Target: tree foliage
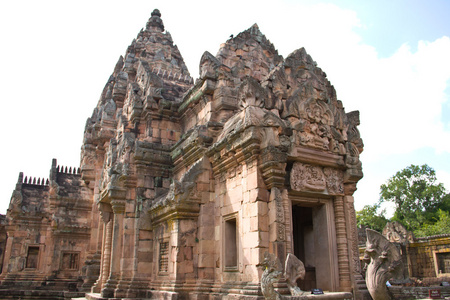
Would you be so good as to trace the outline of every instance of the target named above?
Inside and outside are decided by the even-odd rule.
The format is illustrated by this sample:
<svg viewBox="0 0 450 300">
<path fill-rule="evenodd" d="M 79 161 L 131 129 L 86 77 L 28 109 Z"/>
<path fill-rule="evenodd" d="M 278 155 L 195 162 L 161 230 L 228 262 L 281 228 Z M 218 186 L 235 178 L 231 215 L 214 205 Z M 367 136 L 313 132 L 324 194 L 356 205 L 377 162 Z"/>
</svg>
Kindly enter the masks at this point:
<svg viewBox="0 0 450 300">
<path fill-rule="evenodd" d="M 357 219 L 358 225 L 366 225 L 373 229 L 381 232 L 387 221 L 398 221 L 402 224 L 409 230 L 413 231 L 417 237 L 437 234 L 450 233 L 450 194 L 446 192 L 443 183 L 437 183 L 436 173 L 434 169 L 425 164 L 420 166 L 415 165 L 411 165 L 399 171 L 380 187 L 380 199 L 378 203 L 374 205 L 366 205 L 362 210 L 357 212 Z M 395 211 L 393 217 L 389 220 L 385 216 L 385 211 L 380 211 L 380 206 L 384 203 L 390 203 L 394 205 Z"/>
<path fill-rule="evenodd" d="M 441 234 L 450 233 L 450 212 L 448 211 L 444 211 L 440 209 L 438 212 L 438 218 L 436 222 L 431 224 L 432 223 L 425 224 L 421 227 L 416 230 L 414 234 L 418 237 L 421 237 L 437 235 Z"/>
<path fill-rule="evenodd" d="M 362 210 L 356 212 L 357 226 L 366 226 L 374 230 L 381 232 L 389 220 L 384 216 L 386 210 L 380 210 L 380 204 L 375 204 L 373 205 L 365 205 Z"/>
<path fill-rule="evenodd" d="M 386 184 L 381 185 L 380 190 L 380 203 L 387 202 L 393 203 L 395 207 L 395 212 L 392 221 L 398 221 L 404 225 L 408 230 L 415 230 L 419 228 L 424 224 L 434 223 L 439 209 L 445 209 L 445 205 L 444 201 L 446 193 L 443 183 L 436 183 L 436 175 L 434 169 L 425 164 L 421 166 L 412 165 L 398 172 L 388 180 Z"/>
</svg>

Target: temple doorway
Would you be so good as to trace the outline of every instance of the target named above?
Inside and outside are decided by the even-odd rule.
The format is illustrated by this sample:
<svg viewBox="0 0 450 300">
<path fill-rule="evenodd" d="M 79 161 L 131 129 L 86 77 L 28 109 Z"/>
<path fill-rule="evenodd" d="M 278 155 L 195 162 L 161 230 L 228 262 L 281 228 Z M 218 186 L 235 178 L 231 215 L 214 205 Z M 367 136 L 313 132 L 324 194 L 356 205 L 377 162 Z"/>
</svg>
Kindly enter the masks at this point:
<svg viewBox="0 0 450 300">
<path fill-rule="evenodd" d="M 299 280 L 298 285 L 303 290 L 310 290 L 313 288 L 320 288 L 327 291 L 335 291 L 337 284 L 337 276 L 338 272 L 334 223 L 334 216 L 332 206 L 332 200 L 328 201 L 317 201 L 316 203 L 306 202 L 293 202 L 292 208 L 293 232 L 293 252 L 305 265 L 306 274 L 304 280 Z"/>
<path fill-rule="evenodd" d="M 293 233 L 294 255 L 304 263 L 306 272 L 305 279 L 298 282 L 299 286 L 302 290 L 310 290 L 316 287 L 316 278 L 315 269 L 314 250 L 315 246 L 314 237 L 312 211 L 312 207 L 303 207 L 294 205 L 292 210 L 293 218 Z"/>
</svg>

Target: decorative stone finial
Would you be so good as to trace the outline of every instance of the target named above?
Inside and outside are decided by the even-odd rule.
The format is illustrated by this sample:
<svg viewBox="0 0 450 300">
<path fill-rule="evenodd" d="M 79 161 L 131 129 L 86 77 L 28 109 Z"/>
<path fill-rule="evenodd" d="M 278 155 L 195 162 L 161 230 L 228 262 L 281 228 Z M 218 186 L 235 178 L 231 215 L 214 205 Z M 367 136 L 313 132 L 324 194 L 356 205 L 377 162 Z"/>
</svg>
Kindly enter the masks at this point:
<svg viewBox="0 0 450 300">
<path fill-rule="evenodd" d="M 158 9 L 154 9 L 154 10 L 151 14 L 152 17 L 155 16 L 161 17 L 161 14 L 159 10 Z"/>
<path fill-rule="evenodd" d="M 164 31 L 164 27 L 163 22 L 161 18 L 161 14 L 159 10 L 157 9 L 153 9 L 155 10 L 151 13 L 151 17 L 148 21 L 146 25 L 146 30 L 151 31 L 163 32 Z"/>
</svg>

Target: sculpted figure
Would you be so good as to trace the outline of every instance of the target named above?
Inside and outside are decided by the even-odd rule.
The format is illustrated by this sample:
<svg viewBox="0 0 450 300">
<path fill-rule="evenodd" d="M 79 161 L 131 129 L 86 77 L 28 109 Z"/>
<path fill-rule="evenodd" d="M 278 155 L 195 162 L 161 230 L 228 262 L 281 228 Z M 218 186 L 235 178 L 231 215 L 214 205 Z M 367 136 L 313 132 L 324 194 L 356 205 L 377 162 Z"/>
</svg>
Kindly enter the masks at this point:
<svg viewBox="0 0 450 300">
<path fill-rule="evenodd" d="M 389 279 L 401 276 L 403 268 L 402 258 L 397 248 L 392 244 L 381 234 L 371 229 L 366 229 L 367 237 L 366 247 L 364 259 L 367 265 L 366 268 L 366 284 L 370 294 L 374 300 L 383 300 L 394 299 L 387 288 L 386 283 Z"/>
<path fill-rule="evenodd" d="M 415 241 L 414 240 L 414 234 L 410 231 L 409 231 L 400 223 L 395 221 L 393 222 L 388 222 L 383 230 L 383 236 L 385 236 L 390 242 L 395 243 L 400 243 L 402 244 Z"/>
<path fill-rule="evenodd" d="M 280 279 L 282 272 L 280 271 L 281 265 L 278 258 L 274 255 L 266 252 L 264 256 L 264 260 L 256 266 L 264 268 L 264 271 L 261 278 L 261 286 L 262 292 L 265 298 L 269 300 L 281 300 L 282 298 L 280 294 L 275 290 L 273 284 Z"/>
<path fill-rule="evenodd" d="M 297 279 L 304 279 L 305 274 L 305 270 L 304 265 L 294 254 L 289 253 L 286 260 L 285 265 L 285 277 L 287 281 L 288 286 L 292 296 L 302 296 L 305 292 L 300 289 L 297 285 Z"/>
<path fill-rule="evenodd" d="M 292 189 L 299 191 L 307 190 L 312 191 L 324 191 L 326 187 L 325 177 L 323 173 L 322 168 L 318 166 L 314 166 L 307 164 L 296 162 L 293 166 L 290 180 Z"/>
</svg>

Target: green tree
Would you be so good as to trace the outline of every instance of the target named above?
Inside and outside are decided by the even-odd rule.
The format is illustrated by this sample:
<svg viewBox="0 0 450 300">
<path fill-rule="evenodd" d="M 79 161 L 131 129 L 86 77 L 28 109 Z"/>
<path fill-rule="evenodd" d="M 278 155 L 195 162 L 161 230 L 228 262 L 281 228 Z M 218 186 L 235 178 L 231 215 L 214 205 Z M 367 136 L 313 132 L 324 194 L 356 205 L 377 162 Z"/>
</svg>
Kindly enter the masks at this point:
<svg viewBox="0 0 450 300">
<path fill-rule="evenodd" d="M 450 212 L 439 209 L 438 214 L 438 218 L 436 222 L 432 224 L 425 224 L 414 232 L 416 237 L 421 237 L 437 235 L 442 234 L 450 233 Z"/>
<path fill-rule="evenodd" d="M 380 204 L 376 204 L 372 205 L 365 205 L 362 210 L 356 212 L 357 226 L 366 226 L 370 228 L 379 232 L 383 232 L 382 231 L 388 221 L 388 219 L 384 215 L 386 210 L 380 210 Z"/>
<path fill-rule="evenodd" d="M 434 169 L 425 164 L 421 166 L 412 165 L 398 172 L 388 180 L 386 184 L 381 185 L 380 190 L 380 199 L 379 204 L 386 202 L 392 202 L 396 209 L 391 221 L 398 221 L 404 225 L 408 230 L 416 231 L 425 224 L 431 224 L 436 223 L 439 209 L 447 212 L 450 207 L 450 200 L 442 183 L 437 183 Z"/>
</svg>

